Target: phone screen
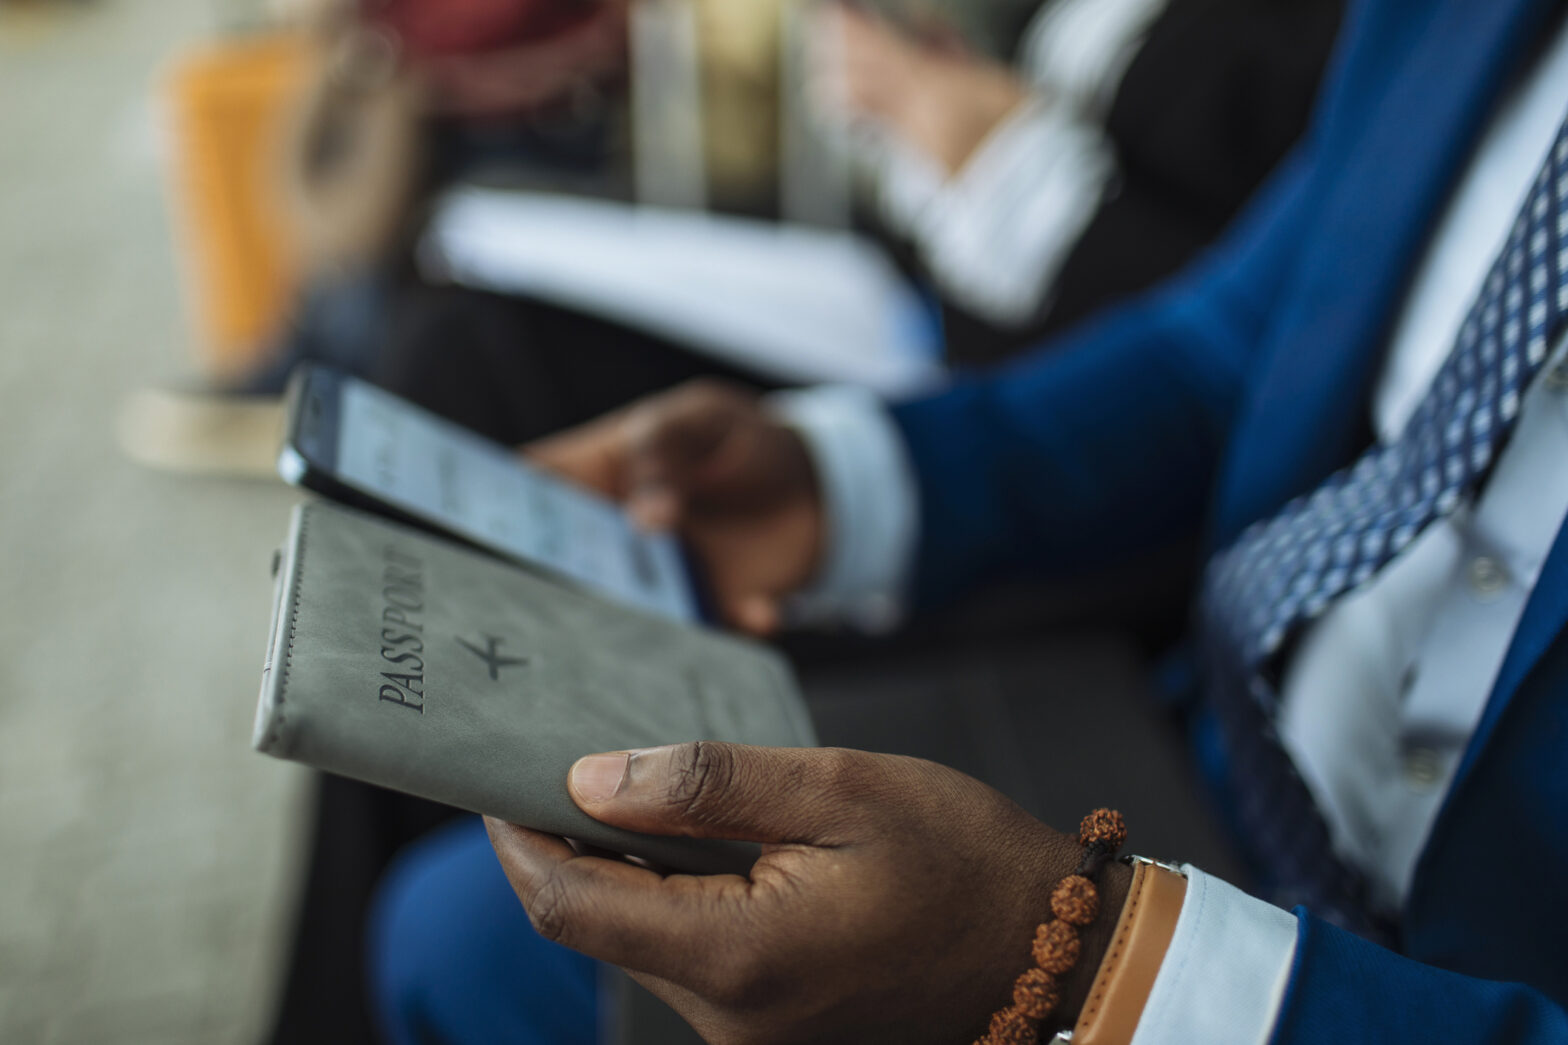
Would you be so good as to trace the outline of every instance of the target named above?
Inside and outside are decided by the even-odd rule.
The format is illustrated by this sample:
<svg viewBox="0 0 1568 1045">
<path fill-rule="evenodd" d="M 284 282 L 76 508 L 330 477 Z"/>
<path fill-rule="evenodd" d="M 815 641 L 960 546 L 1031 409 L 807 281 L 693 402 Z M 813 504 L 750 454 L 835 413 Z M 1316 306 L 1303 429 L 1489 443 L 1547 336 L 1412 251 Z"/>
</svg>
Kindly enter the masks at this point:
<svg viewBox="0 0 1568 1045">
<path fill-rule="evenodd" d="M 357 490 L 514 559 L 544 567 L 587 588 L 650 611 L 688 621 L 697 619 L 697 608 L 680 550 L 674 538 L 637 531 L 617 505 L 527 464 L 514 453 L 463 428 L 429 414 L 367 383 L 347 378 L 337 385 L 340 390 L 336 478 Z"/>
</svg>

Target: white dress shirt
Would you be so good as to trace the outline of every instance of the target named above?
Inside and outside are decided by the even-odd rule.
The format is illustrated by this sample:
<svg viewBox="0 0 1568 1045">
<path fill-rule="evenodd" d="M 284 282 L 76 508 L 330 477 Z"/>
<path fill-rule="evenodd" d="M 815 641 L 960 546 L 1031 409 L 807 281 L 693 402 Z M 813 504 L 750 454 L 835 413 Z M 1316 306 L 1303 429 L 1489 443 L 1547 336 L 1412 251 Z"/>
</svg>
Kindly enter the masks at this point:
<svg viewBox="0 0 1568 1045">
<path fill-rule="evenodd" d="M 1324 814 L 1339 853 L 1370 876 L 1376 901 L 1396 914 L 1407 896 L 1417 861 L 1472 735 L 1555 535 L 1568 514 L 1568 470 L 1560 465 L 1568 437 L 1568 347 L 1563 343 L 1524 399 L 1518 426 L 1480 496 L 1428 529 L 1366 585 L 1342 598 L 1308 629 L 1284 673 L 1280 734 Z M 1375 392 L 1372 421 L 1381 440 L 1395 438 L 1418 406 L 1445 357 L 1568 108 L 1568 29 L 1565 25 L 1497 113 L 1442 217 L 1405 301 Z M 1134 1037 L 1135 1045 L 1183 1042 L 1252 1043 L 1269 1039 L 1296 947 L 1296 919 L 1190 867 L 1189 891 L 1172 942 Z M 779 405 L 806 436 L 822 472 L 835 552 L 812 595 L 814 607 L 837 606 L 843 615 L 885 623 L 893 617 L 913 557 L 918 492 L 891 420 L 870 398 L 828 392 L 814 409 L 860 415 L 828 426 L 800 406 L 807 392 Z M 874 516 L 892 521 L 880 536 L 847 531 L 844 520 Z M 829 428 L 860 432 L 854 444 L 833 441 Z M 852 578 L 837 565 L 850 553 L 858 556 Z M 875 511 L 848 502 L 878 500 Z"/>
<path fill-rule="evenodd" d="M 880 208 L 890 225 L 913 239 L 930 274 L 951 298 L 996 324 L 1022 324 L 1043 310 L 1059 270 L 1096 211 L 1106 189 L 1117 173 L 1114 151 L 1106 137 L 1103 120 L 1126 69 L 1167 0 L 1051 0 L 1038 11 L 1020 44 L 1020 73 L 1031 82 L 1031 97 L 992 131 L 961 170 L 951 177 L 932 159 L 887 132 L 853 137 L 878 183 Z"/>
</svg>

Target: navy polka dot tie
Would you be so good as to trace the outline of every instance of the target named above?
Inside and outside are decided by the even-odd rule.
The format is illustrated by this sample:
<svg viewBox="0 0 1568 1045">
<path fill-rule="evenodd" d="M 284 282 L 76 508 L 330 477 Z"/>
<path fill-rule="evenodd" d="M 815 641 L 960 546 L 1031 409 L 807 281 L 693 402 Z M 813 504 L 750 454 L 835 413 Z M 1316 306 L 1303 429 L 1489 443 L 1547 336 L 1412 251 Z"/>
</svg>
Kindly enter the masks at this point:
<svg viewBox="0 0 1568 1045">
<path fill-rule="evenodd" d="M 1228 747 L 1238 815 L 1278 900 L 1306 904 L 1332 920 L 1366 932 L 1368 927 L 1362 878 L 1334 858 L 1326 825 L 1272 730 L 1277 701 L 1271 668 L 1288 641 L 1344 594 L 1368 582 L 1432 523 L 1466 502 L 1486 478 L 1517 422 L 1523 394 L 1542 366 L 1568 315 L 1568 127 L 1565 123 L 1428 393 L 1397 440 L 1373 447 L 1352 465 L 1249 530 L 1209 564 L 1200 611 L 1207 685 Z"/>
</svg>

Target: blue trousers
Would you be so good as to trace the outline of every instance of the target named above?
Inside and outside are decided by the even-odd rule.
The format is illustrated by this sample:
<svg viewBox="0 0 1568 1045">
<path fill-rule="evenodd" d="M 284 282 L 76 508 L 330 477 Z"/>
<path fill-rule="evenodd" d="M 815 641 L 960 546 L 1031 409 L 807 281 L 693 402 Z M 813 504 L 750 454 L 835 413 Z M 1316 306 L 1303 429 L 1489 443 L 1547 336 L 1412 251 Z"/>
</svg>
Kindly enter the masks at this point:
<svg viewBox="0 0 1568 1045">
<path fill-rule="evenodd" d="M 372 908 L 368 945 L 372 1003 L 382 1033 L 392 1045 L 544 1045 L 597 1045 L 599 1034 L 599 963 L 538 937 L 508 883 L 479 820 L 466 818 L 405 849 L 384 876 Z"/>
</svg>

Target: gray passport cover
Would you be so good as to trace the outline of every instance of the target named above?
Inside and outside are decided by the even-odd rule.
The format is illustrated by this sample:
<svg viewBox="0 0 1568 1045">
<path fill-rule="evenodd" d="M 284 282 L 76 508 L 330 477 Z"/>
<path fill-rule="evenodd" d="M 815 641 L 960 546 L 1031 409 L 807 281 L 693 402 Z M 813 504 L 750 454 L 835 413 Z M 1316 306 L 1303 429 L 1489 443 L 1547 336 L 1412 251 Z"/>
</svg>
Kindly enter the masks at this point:
<svg viewBox="0 0 1568 1045">
<path fill-rule="evenodd" d="M 278 570 L 278 594 L 253 745 L 265 753 L 689 871 L 735 871 L 750 866 L 756 847 L 641 835 L 607 827 L 580 812 L 565 790 L 567 770 L 580 755 L 705 739 L 769 746 L 814 746 L 816 737 L 785 661 L 764 647 L 610 604 L 435 537 L 324 501 L 298 506 Z"/>
</svg>

